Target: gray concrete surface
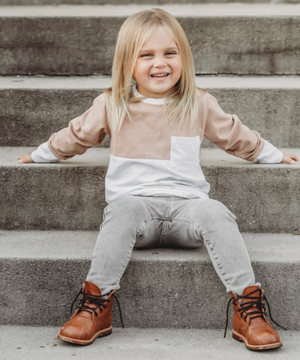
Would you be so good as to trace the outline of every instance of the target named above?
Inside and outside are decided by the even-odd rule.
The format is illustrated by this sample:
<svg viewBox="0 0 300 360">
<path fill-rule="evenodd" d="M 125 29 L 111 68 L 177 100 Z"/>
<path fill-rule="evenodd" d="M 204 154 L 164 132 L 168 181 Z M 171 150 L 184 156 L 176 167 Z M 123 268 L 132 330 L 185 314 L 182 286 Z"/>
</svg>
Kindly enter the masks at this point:
<svg viewBox="0 0 300 360">
<path fill-rule="evenodd" d="M 0 287 L 5 290 L 0 295 L 0 324 L 35 325 L 60 325 L 68 319 L 70 306 L 80 288 L 88 270 L 96 236 L 96 232 L 30 232 L 0 231 Z M 125 327 L 160 328 L 222 328 L 225 323 L 227 302 L 229 297 L 214 270 L 204 247 L 194 250 L 166 249 L 157 249 L 134 251 L 129 265 L 123 277 L 118 297 L 121 303 Z M 251 258 L 257 281 L 261 282 L 266 291 L 266 295 L 270 303 L 273 318 L 290 329 L 299 329 L 300 290 L 298 284 L 300 265 L 299 255 L 300 251 L 299 235 L 285 234 L 243 234 Z M 114 324 L 120 325 L 118 310 L 114 304 Z"/>
<path fill-rule="evenodd" d="M 94 360 L 98 359 L 123 360 L 152 360 L 156 359 L 165 360 L 200 359 L 223 360 L 227 358 L 238 360 L 242 358 L 246 360 L 266 359 L 279 360 L 287 359 L 297 360 L 299 356 L 299 344 L 300 336 L 298 332 L 288 332 L 280 331 L 280 335 L 283 342 L 283 348 L 262 352 L 252 352 L 248 350 L 240 343 L 231 338 L 230 333 L 225 340 L 223 336 L 223 330 L 203 330 L 135 329 L 130 328 L 126 329 L 115 328 L 112 335 L 96 340 L 91 346 L 85 347 L 74 346 L 57 340 L 56 335 L 59 330 L 59 327 L 24 327 L 6 326 L 0 328 L 0 340 L 4 347 L 2 353 L 6 359 L 17 360 L 61 360 L 83 358 Z"/>
<path fill-rule="evenodd" d="M 82 113 L 92 104 L 92 100 L 103 90 L 111 85 L 111 77 L 19 77 L 0 77 L 0 121 L 1 127 L 0 146 L 37 146 L 48 139 L 52 133 L 66 126 L 71 119 Z M 300 134 L 300 77 L 296 76 L 270 77 L 247 76 L 243 77 L 231 76 L 196 76 L 197 85 L 210 91 L 218 100 L 225 112 L 238 114 L 244 124 L 255 130 L 278 147 L 298 147 Z M 101 146 L 109 147 L 109 136 Z M 203 147 L 212 147 L 208 141 L 204 141 Z"/>
<path fill-rule="evenodd" d="M 99 91 L 111 86 L 112 81 L 110 76 L 46 76 L 42 75 L 38 76 L 19 76 L 6 76 L 0 77 L 0 91 L 9 90 L 35 90 L 39 89 L 44 90 L 90 90 Z M 268 90 L 273 89 L 277 90 L 294 89 L 300 89 L 300 76 L 233 76 L 222 76 L 203 75 L 199 76 L 195 76 L 197 86 L 200 87 L 210 89 L 257 89 L 255 90 L 263 89 Z"/>
<path fill-rule="evenodd" d="M 169 11 L 172 15 L 180 18 L 189 16 L 196 17 L 211 17 L 212 15 L 218 17 L 231 16 L 235 18 L 242 16 L 248 17 L 257 16 L 264 18 L 271 16 L 281 17 L 290 16 L 298 16 L 299 4 L 243 4 L 239 3 L 217 4 L 175 4 L 169 3 L 161 6 L 162 9 Z M 5 17 L 21 17 L 26 16 L 37 17 L 41 16 L 46 17 L 59 17 L 63 16 L 70 17 L 77 16 L 81 17 L 92 16 L 98 17 L 105 16 L 127 17 L 136 12 L 152 8 L 151 4 L 131 4 L 121 5 L 112 5 L 108 4 L 100 6 L 86 4 L 82 6 L 71 6 L 67 5 L 53 6 L 28 6 L 24 7 L 20 6 L 5 7 L 1 7 L 1 14 Z"/>
<path fill-rule="evenodd" d="M 14 74 L 49 74 L 69 75 L 110 74 L 113 49 L 119 27 L 127 16 L 135 12 L 153 7 L 149 5 L 125 5 L 121 6 L 105 5 L 103 6 L 37 6 L 4 7 L 0 8 L 0 30 L 4 35 L 0 41 L 0 73 L 5 75 Z M 198 74 L 300 74 L 299 52 L 300 44 L 299 32 L 300 24 L 300 4 L 201 4 L 175 5 L 162 5 L 162 7 L 176 16 L 185 30 L 191 45 Z M 18 36 L 22 32 L 22 39 Z"/>
<path fill-rule="evenodd" d="M 134 4 L 149 4 L 153 6 L 172 3 L 174 4 L 207 3 L 235 3 L 233 2 L 243 3 L 299 3 L 299 0 L 171 0 L 173 1 L 167 0 L 0 0 L 0 5 L 10 6 L 13 5 L 52 5 L 69 4 L 73 5 L 86 4 L 94 5 L 113 4 L 117 5 Z"/>
<path fill-rule="evenodd" d="M 10 231 L 0 230 L 0 237 L 1 259 L 39 259 L 66 260 L 64 259 L 75 260 L 90 259 L 97 236 L 98 231 Z M 276 262 L 287 263 L 300 261 L 300 234 L 252 233 L 243 233 L 243 237 L 249 252 L 251 259 L 256 262 L 267 262 L 272 263 Z M 133 261 L 149 261 L 151 257 L 158 261 L 207 261 L 209 258 L 206 251 L 175 251 L 163 249 L 159 249 L 152 257 L 153 251 L 148 250 L 142 251 L 134 250 L 133 257 Z"/>
<path fill-rule="evenodd" d="M 109 149 L 91 149 L 81 157 L 77 156 L 67 161 L 56 164 L 18 164 L 17 156 L 33 151 L 33 148 L 23 148 L 5 147 L 0 149 L 1 170 L 0 175 L 0 186 L 1 190 L 0 205 L 0 228 L 9 230 L 18 229 L 35 229 L 94 230 L 98 229 L 105 203 L 104 194 L 104 180 L 109 158 Z M 281 164 L 271 165 L 253 164 L 229 155 L 218 149 L 203 149 L 201 162 L 204 173 L 211 186 L 211 197 L 224 203 L 236 215 L 241 231 L 262 232 L 296 232 L 300 230 L 299 208 L 300 200 L 299 183 L 300 161 L 293 165 Z M 300 149 L 283 149 L 283 151 L 295 153 L 300 160 Z"/>
</svg>

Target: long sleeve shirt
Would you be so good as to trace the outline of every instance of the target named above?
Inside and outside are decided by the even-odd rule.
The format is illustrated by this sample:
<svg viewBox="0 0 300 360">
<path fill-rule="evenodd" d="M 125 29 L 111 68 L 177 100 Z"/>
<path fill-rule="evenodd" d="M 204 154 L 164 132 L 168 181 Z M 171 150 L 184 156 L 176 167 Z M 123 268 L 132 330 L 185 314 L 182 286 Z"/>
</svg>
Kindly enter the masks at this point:
<svg viewBox="0 0 300 360">
<path fill-rule="evenodd" d="M 145 99 L 129 104 L 129 109 L 132 119 L 125 117 L 120 131 L 113 131 L 111 115 L 107 107 L 107 94 L 103 93 L 94 100 L 92 107 L 82 115 L 70 121 L 69 126 L 52 135 L 47 143 L 42 144 L 31 154 L 34 162 L 53 162 L 63 159 L 68 159 L 76 155 L 82 154 L 89 148 L 100 144 L 108 133 L 111 137 L 110 153 L 110 160 L 105 182 L 106 199 L 108 203 L 125 194 L 148 196 L 178 196 L 187 198 L 208 197 L 210 187 L 203 174 L 200 161 L 202 140 L 206 138 L 228 153 L 250 161 L 265 163 L 280 163 L 283 156 L 282 152 L 265 140 L 256 132 L 243 125 L 236 115 L 226 114 L 220 107 L 216 99 L 208 93 L 198 90 L 198 117 L 191 127 L 188 122 L 179 127 L 178 123 L 169 121 L 164 115 L 163 110 L 165 99 Z M 133 91 L 136 98 L 141 96 L 134 87 Z"/>
</svg>

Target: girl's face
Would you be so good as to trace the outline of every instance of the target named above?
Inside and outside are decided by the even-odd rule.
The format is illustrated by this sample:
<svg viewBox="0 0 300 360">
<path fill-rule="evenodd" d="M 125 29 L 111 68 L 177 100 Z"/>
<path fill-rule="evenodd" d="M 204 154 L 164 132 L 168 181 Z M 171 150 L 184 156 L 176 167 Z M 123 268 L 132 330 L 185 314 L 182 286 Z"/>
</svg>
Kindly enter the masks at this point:
<svg viewBox="0 0 300 360">
<path fill-rule="evenodd" d="M 177 46 L 172 36 L 162 27 L 157 27 L 144 43 L 138 56 L 135 66 L 133 75 L 137 83 L 137 88 L 140 94 L 149 98 L 162 98 L 166 96 L 167 91 L 175 85 L 181 77 L 182 71 L 182 60 Z"/>
</svg>

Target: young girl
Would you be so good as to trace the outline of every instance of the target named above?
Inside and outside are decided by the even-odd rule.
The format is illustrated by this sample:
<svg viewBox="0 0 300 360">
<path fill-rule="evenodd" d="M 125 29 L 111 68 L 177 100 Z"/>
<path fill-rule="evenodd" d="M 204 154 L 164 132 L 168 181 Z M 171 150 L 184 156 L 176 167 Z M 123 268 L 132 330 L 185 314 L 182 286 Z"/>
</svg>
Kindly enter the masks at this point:
<svg viewBox="0 0 300 360">
<path fill-rule="evenodd" d="M 202 90 L 196 88 L 193 59 L 186 35 L 177 20 L 163 10 L 154 9 L 135 14 L 127 19 L 120 29 L 115 50 L 112 73 L 113 86 L 94 100 L 93 106 L 81 116 L 72 120 L 68 127 L 52 135 L 49 140 L 32 153 L 18 157 L 21 163 L 38 162 L 51 162 L 68 159 L 77 154 L 82 154 L 89 148 L 100 144 L 108 133 L 111 137 L 111 156 L 105 184 L 107 206 L 104 211 L 104 216 L 93 255 L 90 270 L 81 291 L 82 295 L 81 301 L 72 318 L 61 328 L 58 338 L 68 342 L 84 345 L 90 344 L 98 337 L 111 334 L 112 306 L 113 298 L 131 255 L 133 248 L 172 247 L 198 248 L 201 242 L 205 244 L 214 267 L 227 291 L 231 292 L 234 311 L 233 335 L 237 340 L 244 341 L 247 348 L 254 350 L 276 348 L 282 345 L 277 333 L 267 321 L 264 309 L 264 292 L 256 282 L 247 251 L 233 215 L 222 203 L 208 198 L 209 187 L 199 164 L 200 146 L 204 136 L 229 153 L 247 160 L 263 163 L 293 163 L 298 159 L 292 154 L 282 154 L 279 150 L 242 124 L 237 116 L 224 113 L 213 96 Z"/>
</svg>

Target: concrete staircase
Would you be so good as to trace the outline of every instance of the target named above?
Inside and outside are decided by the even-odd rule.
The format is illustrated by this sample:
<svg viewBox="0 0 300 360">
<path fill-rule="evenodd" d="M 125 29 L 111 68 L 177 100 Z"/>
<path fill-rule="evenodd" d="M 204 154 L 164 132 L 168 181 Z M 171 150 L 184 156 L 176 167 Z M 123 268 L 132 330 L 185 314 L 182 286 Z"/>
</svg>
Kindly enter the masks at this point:
<svg viewBox="0 0 300 360">
<path fill-rule="evenodd" d="M 124 276 L 119 294 L 126 330 L 116 329 L 114 335 L 96 342 L 89 348 L 72 347 L 55 340 L 56 331 L 69 317 L 69 308 L 87 273 L 104 205 L 104 179 L 109 157 L 109 139 L 100 147 L 92 149 L 82 156 L 57 164 L 39 164 L 19 165 L 18 156 L 33 149 L 91 105 L 93 99 L 110 84 L 110 68 L 113 46 L 119 27 L 127 16 L 139 10 L 154 7 L 137 0 L 133 6 L 130 1 L 114 0 L 108 5 L 98 6 L 106 1 L 88 0 L 89 5 L 83 0 L 0 0 L 1 5 L 27 5 L 0 7 L 0 250 L 0 325 L 0 342 L 4 359 L 64 359 L 89 356 L 90 360 L 106 355 L 113 359 L 181 359 L 185 357 L 209 359 L 239 358 L 254 359 L 258 357 L 230 338 L 224 340 L 221 329 L 225 323 L 225 312 L 228 298 L 211 264 L 205 249 L 190 251 L 155 249 L 147 251 L 135 251 Z M 285 151 L 296 153 L 300 160 L 300 105 L 300 4 L 251 4 L 204 4 L 192 1 L 173 1 L 174 5 L 164 5 L 170 1 L 153 1 L 178 17 L 188 35 L 195 58 L 198 86 L 207 89 L 214 94 L 226 112 L 237 113 L 245 124 L 261 133 L 263 137 Z M 255 165 L 230 156 L 205 142 L 201 162 L 206 176 L 212 187 L 211 197 L 220 200 L 235 213 L 251 257 L 257 278 L 263 285 L 271 305 L 273 317 L 289 329 L 287 333 L 280 331 L 285 347 L 272 353 L 274 359 L 298 359 L 300 293 L 298 276 L 300 268 L 300 161 L 294 165 Z M 120 327 L 118 312 L 115 308 L 114 325 Z M 271 354 L 259 354 L 261 359 Z M 73 5 L 53 6 L 61 3 Z"/>
</svg>

